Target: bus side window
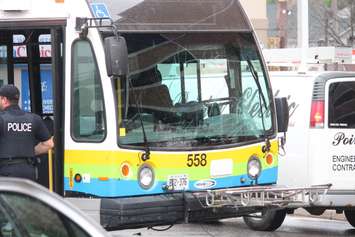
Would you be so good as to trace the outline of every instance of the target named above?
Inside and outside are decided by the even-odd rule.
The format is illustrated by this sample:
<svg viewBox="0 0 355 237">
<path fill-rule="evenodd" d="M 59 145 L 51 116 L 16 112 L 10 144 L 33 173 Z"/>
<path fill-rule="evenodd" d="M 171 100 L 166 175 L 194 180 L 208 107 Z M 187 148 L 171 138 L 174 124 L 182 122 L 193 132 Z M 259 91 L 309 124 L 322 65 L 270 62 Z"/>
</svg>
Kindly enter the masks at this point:
<svg viewBox="0 0 355 237">
<path fill-rule="evenodd" d="M 92 141 L 96 142 L 104 139 L 106 132 L 104 106 L 102 87 L 100 80 L 99 72 L 93 50 L 89 41 L 85 40 L 78 40 L 73 43 L 72 50 L 72 100 L 73 98 L 72 107 L 72 121 L 71 132 L 74 139 L 78 141 Z"/>
</svg>

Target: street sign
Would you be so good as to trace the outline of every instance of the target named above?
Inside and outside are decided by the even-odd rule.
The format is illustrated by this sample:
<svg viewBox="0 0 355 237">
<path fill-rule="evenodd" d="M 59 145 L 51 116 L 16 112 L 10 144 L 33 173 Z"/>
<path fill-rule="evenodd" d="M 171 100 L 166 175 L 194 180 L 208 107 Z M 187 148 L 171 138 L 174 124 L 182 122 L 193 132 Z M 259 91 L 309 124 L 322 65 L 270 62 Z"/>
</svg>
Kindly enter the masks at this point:
<svg viewBox="0 0 355 237">
<path fill-rule="evenodd" d="M 106 4 L 102 3 L 91 3 L 90 6 L 92 10 L 93 14 L 95 18 L 111 18 L 107 7 Z"/>
</svg>

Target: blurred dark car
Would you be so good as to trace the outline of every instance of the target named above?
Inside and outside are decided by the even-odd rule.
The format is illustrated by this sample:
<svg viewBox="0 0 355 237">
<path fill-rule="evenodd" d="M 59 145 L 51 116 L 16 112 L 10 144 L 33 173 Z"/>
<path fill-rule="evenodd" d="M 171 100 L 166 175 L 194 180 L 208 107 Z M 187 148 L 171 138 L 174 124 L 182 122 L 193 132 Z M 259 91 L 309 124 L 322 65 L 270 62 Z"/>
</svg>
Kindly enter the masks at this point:
<svg viewBox="0 0 355 237">
<path fill-rule="evenodd" d="M 86 216 L 77 208 L 58 195 L 50 192 L 41 186 L 31 181 L 27 180 L 12 178 L 2 178 L 0 180 L 0 236 L 3 237 L 107 237 L 112 236 L 107 232 L 97 223 Z"/>
</svg>

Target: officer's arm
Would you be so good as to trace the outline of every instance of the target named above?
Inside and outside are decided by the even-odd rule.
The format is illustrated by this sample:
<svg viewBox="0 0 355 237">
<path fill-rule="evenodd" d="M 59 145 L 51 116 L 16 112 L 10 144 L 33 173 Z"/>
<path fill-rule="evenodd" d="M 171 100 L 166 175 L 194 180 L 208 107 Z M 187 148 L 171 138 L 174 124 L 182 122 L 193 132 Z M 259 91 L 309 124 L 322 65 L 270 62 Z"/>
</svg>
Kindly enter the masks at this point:
<svg viewBox="0 0 355 237">
<path fill-rule="evenodd" d="M 41 142 L 36 145 L 34 149 L 35 149 L 35 154 L 36 156 L 39 155 L 47 153 L 50 149 L 52 149 L 54 145 L 52 137 L 46 141 Z"/>
</svg>

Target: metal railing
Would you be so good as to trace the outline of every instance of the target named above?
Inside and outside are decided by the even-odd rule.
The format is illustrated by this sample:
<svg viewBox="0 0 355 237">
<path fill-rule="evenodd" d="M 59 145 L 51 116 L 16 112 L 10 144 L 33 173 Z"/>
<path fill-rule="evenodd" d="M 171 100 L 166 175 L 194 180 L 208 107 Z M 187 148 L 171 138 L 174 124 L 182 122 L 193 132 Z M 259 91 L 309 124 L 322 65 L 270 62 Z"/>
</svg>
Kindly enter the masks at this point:
<svg viewBox="0 0 355 237">
<path fill-rule="evenodd" d="M 199 198 L 204 198 L 206 207 L 236 206 L 236 207 L 241 206 L 246 207 L 250 206 L 257 207 L 269 206 L 284 207 L 291 207 L 293 208 L 309 206 L 313 205 L 322 200 L 322 199 L 327 193 L 331 186 L 331 184 L 326 184 L 324 185 L 317 185 L 305 188 L 292 188 L 272 186 L 260 186 L 254 187 L 236 188 L 216 190 L 209 190 L 205 192 L 201 192 L 197 194 Z"/>
</svg>

